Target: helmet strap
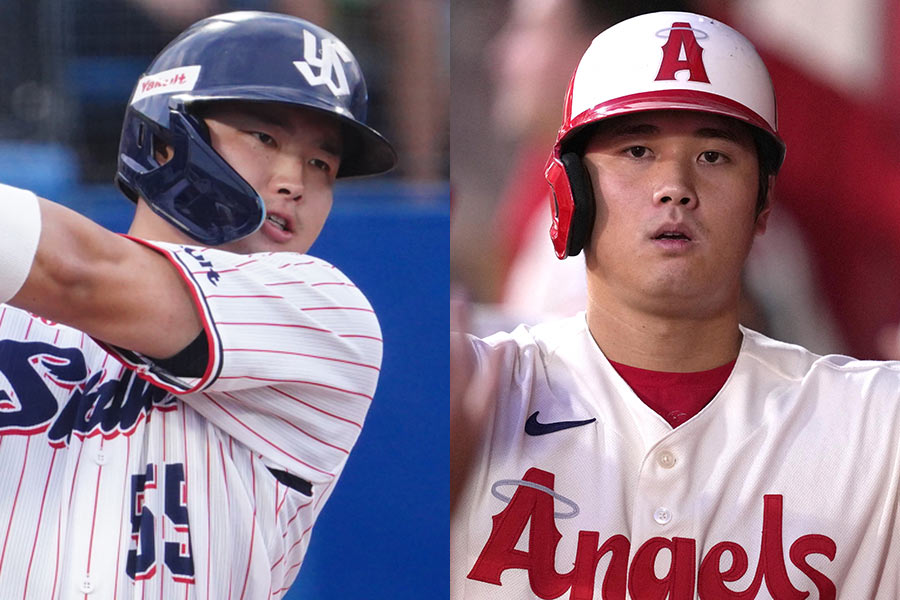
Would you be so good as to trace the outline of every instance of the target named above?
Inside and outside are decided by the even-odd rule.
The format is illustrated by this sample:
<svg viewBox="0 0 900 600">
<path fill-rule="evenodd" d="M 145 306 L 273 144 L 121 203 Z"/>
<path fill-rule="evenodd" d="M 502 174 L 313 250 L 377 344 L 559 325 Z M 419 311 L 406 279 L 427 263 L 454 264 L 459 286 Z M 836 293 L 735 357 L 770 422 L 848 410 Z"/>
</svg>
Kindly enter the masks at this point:
<svg viewBox="0 0 900 600">
<path fill-rule="evenodd" d="M 571 189 L 574 208 L 568 235 L 566 250 L 568 256 L 574 256 L 580 253 L 587 243 L 593 228 L 596 211 L 596 205 L 593 191 L 588 172 L 585 168 L 580 155 L 574 152 L 567 152 L 560 155 L 560 160 L 564 167 Z"/>
</svg>

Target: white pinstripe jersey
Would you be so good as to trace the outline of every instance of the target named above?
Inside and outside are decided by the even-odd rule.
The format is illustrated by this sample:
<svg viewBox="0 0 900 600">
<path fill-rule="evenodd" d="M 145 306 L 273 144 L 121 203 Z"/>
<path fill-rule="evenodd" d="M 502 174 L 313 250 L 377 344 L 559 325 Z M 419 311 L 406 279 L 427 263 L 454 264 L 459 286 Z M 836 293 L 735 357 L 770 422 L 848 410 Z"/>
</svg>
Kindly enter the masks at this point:
<svg viewBox="0 0 900 600">
<path fill-rule="evenodd" d="M 714 399 L 699 413 L 675 429 L 636 396 L 603 355 L 588 330 L 583 315 L 472 342 L 482 364 L 493 354 L 500 363 L 497 394 L 483 444 L 475 454 L 472 475 L 451 528 L 451 571 L 453 600 L 594 599 L 722 600 L 729 599 L 826 600 L 843 599 L 894 600 L 900 597 L 900 363 L 859 361 L 840 356 L 820 356 L 744 329 L 742 346 L 731 375 Z"/>
<path fill-rule="evenodd" d="M 295 577 L 307 547 L 313 523 L 328 498 L 361 429 L 378 377 L 382 353 L 381 333 L 373 310 L 361 292 L 338 270 L 322 260 L 299 254 L 238 255 L 215 250 L 156 243 L 185 277 L 202 315 L 210 346 L 208 370 L 198 379 L 181 379 L 128 352 L 121 358 L 129 369 L 82 332 L 0 304 L 0 482 L 0 596 L 5 599 L 261 599 L 282 597 Z M 277 481 L 269 467 L 311 482 L 311 490 L 293 489 Z"/>
</svg>

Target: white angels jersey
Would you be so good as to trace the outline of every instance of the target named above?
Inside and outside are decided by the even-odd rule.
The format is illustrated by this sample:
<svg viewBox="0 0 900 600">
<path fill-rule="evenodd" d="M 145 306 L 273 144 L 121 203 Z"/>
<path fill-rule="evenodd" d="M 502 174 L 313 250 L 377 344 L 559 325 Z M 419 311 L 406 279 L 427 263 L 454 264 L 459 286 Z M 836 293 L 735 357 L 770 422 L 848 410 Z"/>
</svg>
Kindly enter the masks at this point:
<svg viewBox="0 0 900 600">
<path fill-rule="evenodd" d="M 841 356 L 822 357 L 743 328 L 742 348 L 729 379 L 705 409 L 675 429 L 637 397 L 609 363 L 588 332 L 583 313 L 567 320 L 471 340 L 481 365 L 498 353 L 500 368 L 496 401 L 451 526 L 451 596 L 454 600 L 591 599 L 859 599 L 897 600 L 900 590 L 900 363 L 864 362 Z"/>
<path fill-rule="evenodd" d="M 183 274 L 202 316 L 210 353 L 204 376 L 186 380 L 131 352 L 116 358 L 82 332 L 0 304 L 0 505 L 0 596 L 5 599 L 78 600 L 142 598 L 204 600 L 281 598 L 294 580 L 309 543 L 311 528 L 334 486 L 361 429 L 376 386 L 382 355 L 381 333 L 373 310 L 361 292 L 332 265 L 304 254 L 238 255 L 211 249 L 153 243 Z"/>
</svg>

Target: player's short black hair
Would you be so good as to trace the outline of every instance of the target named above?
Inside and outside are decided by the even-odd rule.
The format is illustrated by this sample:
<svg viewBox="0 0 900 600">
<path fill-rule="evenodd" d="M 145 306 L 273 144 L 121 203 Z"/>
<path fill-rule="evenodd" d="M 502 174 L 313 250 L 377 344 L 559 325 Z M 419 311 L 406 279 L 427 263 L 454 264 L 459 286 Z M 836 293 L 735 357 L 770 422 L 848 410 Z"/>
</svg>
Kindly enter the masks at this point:
<svg viewBox="0 0 900 600">
<path fill-rule="evenodd" d="M 776 146 L 776 143 L 766 134 L 754 127 L 748 126 L 751 132 L 756 149 L 759 166 L 759 182 L 756 212 L 757 217 L 767 208 L 770 177 L 776 175 L 778 171 L 778 162 L 779 150 Z"/>
</svg>

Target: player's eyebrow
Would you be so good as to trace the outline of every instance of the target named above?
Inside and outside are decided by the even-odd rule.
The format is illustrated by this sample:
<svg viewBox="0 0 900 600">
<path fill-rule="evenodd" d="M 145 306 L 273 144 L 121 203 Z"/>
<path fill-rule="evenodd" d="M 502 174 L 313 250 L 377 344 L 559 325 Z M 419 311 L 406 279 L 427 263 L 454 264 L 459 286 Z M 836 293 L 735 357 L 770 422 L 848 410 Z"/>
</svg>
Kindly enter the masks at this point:
<svg viewBox="0 0 900 600">
<path fill-rule="evenodd" d="M 610 135 L 616 137 L 622 137 L 656 135 L 660 133 L 660 128 L 655 125 L 648 123 L 625 123 L 613 127 L 609 132 Z M 727 128 L 711 127 L 701 127 L 694 132 L 696 136 L 707 139 L 723 139 L 734 142 L 739 142 L 740 139 L 737 133 L 732 130 Z"/>
<path fill-rule="evenodd" d="M 319 148 L 325 152 L 332 155 L 336 158 L 340 158 L 342 156 L 341 145 L 338 140 L 332 139 L 329 135 L 329 137 L 322 140 L 319 144 Z"/>
<path fill-rule="evenodd" d="M 698 129 L 695 133 L 697 136 L 708 139 L 722 139 L 736 143 L 740 143 L 740 139 L 737 133 L 729 129 L 725 129 L 712 127 Z"/>
<path fill-rule="evenodd" d="M 613 137 L 623 137 L 647 135 L 652 135 L 660 133 L 659 127 L 648 123 L 623 123 L 614 125 L 609 131 L 609 135 Z"/>
<path fill-rule="evenodd" d="M 281 119 L 273 115 L 269 111 L 258 109 L 252 106 L 247 108 L 248 114 L 264 124 L 281 129 L 289 133 L 293 133 L 293 127 Z M 318 144 L 318 148 L 338 159 L 342 156 L 341 145 L 340 140 L 332 136 L 329 136 L 322 139 Z"/>
</svg>

